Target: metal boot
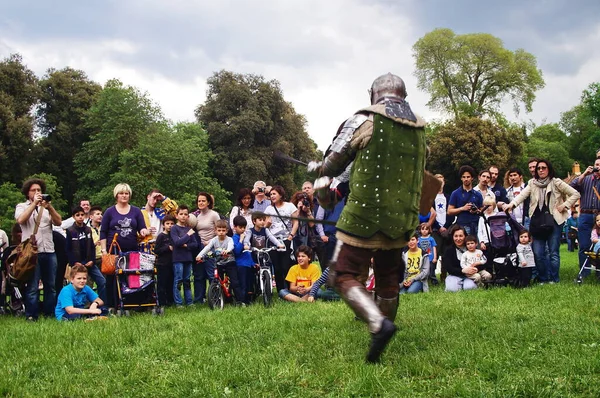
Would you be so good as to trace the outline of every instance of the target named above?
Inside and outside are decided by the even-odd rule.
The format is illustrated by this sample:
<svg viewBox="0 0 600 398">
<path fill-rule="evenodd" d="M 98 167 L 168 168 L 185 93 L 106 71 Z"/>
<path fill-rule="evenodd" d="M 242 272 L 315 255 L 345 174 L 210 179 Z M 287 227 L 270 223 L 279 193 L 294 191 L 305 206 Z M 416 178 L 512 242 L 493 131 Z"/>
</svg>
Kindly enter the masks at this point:
<svg viewBox="0 0 600 398">
<path fill-rule="evenodd" d="M 342 295 L 347 304 L 350 306 L 357 316 L 364 320 L 368 325 L 370 333 L 374 334 L 380 331 L 382 323 L 385 318 L 371 297 L 371 296 L 364 288 L 357 286 L 352 286 Z"/>
<path fill-rule="evenodd" d="M 376 296 L 376 304 L 379 309 L 384 316 L 393 322 L 395 320 L 399 303 L 397 295 L 395 298 L 388 299 Z"/>
</svg>

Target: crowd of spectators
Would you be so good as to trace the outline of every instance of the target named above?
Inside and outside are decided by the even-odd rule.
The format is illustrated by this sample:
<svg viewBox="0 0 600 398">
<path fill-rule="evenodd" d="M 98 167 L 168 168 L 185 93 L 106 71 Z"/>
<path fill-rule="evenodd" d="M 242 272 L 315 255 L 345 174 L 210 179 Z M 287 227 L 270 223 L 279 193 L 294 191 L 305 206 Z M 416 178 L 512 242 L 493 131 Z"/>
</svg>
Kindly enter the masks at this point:
<svg viewBox="0 0 600 398">
<path fill-rule="evenodd" d="M 238 303 L 246 305 L 252 301 L 252 272 L 254 261 L 248 252 L 251 247 L 277 246 L 278 250 L 271 252 L 275 288 L 281 298 L 290 301 L 313 301 L 317 299 L 340 299 L 327 284 L 328 264 L 334 253 L 337 241 L 335 224 L 344 206 L 343 199 L 332 210 L 321 207 L 314 196 L 312 182 L 306 181 L 298 191 L 288 196 L 282 186 L 270 186 L 258 180 L 252 188 L 242 188 L 237 195 L 236 203 L 226 216 L 214 211 L 214 197 L 208 192 L 198 192 L 195 210 L 190 212 L 185 206 L 179 206 L 158 190 L 148 192 L 146 205 L 141 209 L 129 204 L 133 193 L 128 184 L 118 184 L 114 189 L 115 204 L 103 211 L 83 199 L 64 221 L 44 195 L 46 186 L 42 179 L 30 179 L 23 184 L 24 202 L 17 204 L 12 239 L 0 229 L 0 250 L 5 258 L 20 241 L 30 237 L 40 214 L 37 236 L 38 260 L 33 276 L 25 283 L 25 317 L 34 322 L 39 316 L 39 284 L 44 290 L 43 314 L 64 319 L 99 313 L 96 309 L 115 306 L 115 276 L 100 273 L 100 259 L 114 241 L 122 252 L 139 250 L 141 242 L 152 246 L 157 256 L 159 300 L 161 305 L 201 304 L 205 302 L 207 285 L 213 278 L 218 259 L 204 255 L 217 246 L 230 256 L 233 285 Z M 428 213 L 419 215 L 421 223 L 403 251 L 403 273 L 397 277 L 402 294 L 424 292 L 443 281 L 446 291 L 477 289 L 493 278 L 489 219 L 501 212 L 507 212 L 523 228 L 512 232 L 519 237 L 519 268 L 528 268 L 520 274 L 518 286 L 559 282 L 561 236 L 566 236 L 569 252 L 578 247 L 581 267 L 593 245 L 600 247 L 600 196 L 597 185 L 600 180 L 600 158 L 569 184 L 556 177 L 551 162 L 545 159 L 531 159 L 527 166 L 532 177 L 528 180 L 518 168 L 509 168 L 501 181 L 499 168 L 493 165 L 478 172 L 466 164 L 459 169 L 461 184 L 448 195 L 444 190 L 444 176 L 436 174 L 442 185 Z M 72 311 L 86 301 L 93 304 L 91 312 Z M 65 279 L 71 281 L 67 290 L 59 296 Z M 590 271 L 583 270 L 579 277 L 586 277 Z M 95 284 L 96 291 L 82 287 Z M 70 274 L 65 273 L 66 264 L 71 266 Z"/>
</svg>

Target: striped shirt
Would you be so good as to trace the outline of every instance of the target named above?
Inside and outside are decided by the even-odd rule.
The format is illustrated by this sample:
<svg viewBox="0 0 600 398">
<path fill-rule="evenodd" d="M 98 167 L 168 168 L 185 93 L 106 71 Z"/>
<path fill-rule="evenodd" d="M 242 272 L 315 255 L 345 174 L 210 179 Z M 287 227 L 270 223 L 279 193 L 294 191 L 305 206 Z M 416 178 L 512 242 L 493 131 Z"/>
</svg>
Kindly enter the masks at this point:
<svg viewBox="0 0 600 398">
<path fill-rule="evenodd" d="M 580 185 L 581 176 L 572 181 L 570 184 L 572 187 L 581 193 L 580 204 L 580 210 L 600 210 L 600 201 L 595 193 L 593 188 L 595 187 L 600 195 L 600 178 L 598 178 L 593 175 L 587 175 L 583 180 Z"/>
</svg>

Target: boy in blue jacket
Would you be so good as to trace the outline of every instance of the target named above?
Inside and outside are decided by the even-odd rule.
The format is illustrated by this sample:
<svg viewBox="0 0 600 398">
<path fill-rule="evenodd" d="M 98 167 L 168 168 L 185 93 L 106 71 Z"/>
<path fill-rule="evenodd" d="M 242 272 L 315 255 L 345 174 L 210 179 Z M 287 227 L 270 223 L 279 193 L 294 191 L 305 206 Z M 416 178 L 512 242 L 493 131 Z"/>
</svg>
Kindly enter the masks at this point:
<svg viewBox="0 0 600 398">
<path fill-rule="evenodd" d="M 190 278 L 194 259 L 194 254 L 197 250 L 198 246 L 197 239 L 195 239 L 195 231 L 188 226 L 189 211 L 188 206 L 182 205 L 177 208 L 177 224 L 171 228 L 170 235 L 173 247 L 172 256 L 174 275 L 173 296 L 176 306 L 183 306 L 183 301 L 180 290 L 183 284 L 185 304 L 192 305 L 192 295 Z"/>
<path fill-rule="evenodd" d="M 250 304 L 250 297 L 252 296 L 254 288 L 254 279 L 255 275 L 254 264 L 249 248 L 244 242 L 245 238 L 245 233 L 247 225 L 247 220 L 242 216 L 236 216 L 233 220 L 233 228 L 234 234 L 232 238 L 234 243 L 234 250 L 233 250 L 237 265 L 238 278 L 241 291 L 243 295 L 239 300 L 246 304 Z"/>
</svg>

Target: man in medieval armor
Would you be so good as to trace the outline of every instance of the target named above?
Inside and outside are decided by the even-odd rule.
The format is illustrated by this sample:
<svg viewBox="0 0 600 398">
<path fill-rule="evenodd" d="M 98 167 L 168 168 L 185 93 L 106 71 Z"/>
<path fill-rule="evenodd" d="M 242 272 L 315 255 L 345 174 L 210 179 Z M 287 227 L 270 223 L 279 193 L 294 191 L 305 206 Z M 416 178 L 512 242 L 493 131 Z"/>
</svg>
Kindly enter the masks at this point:
<svg viewBox="0 0 600 398">
<path fill-rule="evenodd" d="M 349 193 L 345 206 L 338 220 L 336 237 L 341 244 L 334 254 L 330 268 L 335 271 L 335 286 L 355 314 L 367 323 L 372 338 L 366 360 L 370 363 L 378 362 L 381 354 L 397 330 L 394 322 L 398 306 L 399 280 L 404 274 L 401 252 L 418 225 L 420 208 L 429 209 L 438 190 L 439 180 L 424 171 L 426 155 L 425 122 L 414 114 L 405 99 L 407 95 L 403 79 L 389 73 L 377 78 L 373 83 L 370 92 L 371 106 L 360 110 L 342 124 L 321 162 L 310 162 L 308 170 L 318 176 L 313 187 L 323 207 L 331 208 L 339 197 L 331 186 L 350 164 Z M 372 258 L 376 283 L 375 298 L 365 290 L 365 283 Z M 427 187 L 427 192 L 422 193 L 422 187 Z"/>
</svg>

